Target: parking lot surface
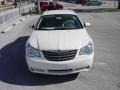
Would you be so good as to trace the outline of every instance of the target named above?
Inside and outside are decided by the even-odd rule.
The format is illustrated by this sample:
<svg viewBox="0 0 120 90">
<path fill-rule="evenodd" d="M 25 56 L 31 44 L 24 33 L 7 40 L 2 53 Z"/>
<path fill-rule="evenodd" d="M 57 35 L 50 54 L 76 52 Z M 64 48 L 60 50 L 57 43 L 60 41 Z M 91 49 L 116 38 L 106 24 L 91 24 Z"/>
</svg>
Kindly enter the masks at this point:
<svg viewBox="0 0 120 90">
<path fill-rule="evenodd" d="M 77 76 L 70 75 L 64 76 L 55 76 L 36 74 L 30 73 L 27 67 L 25 59 L 25 45 L 26 41 L 33 30 L 31 27 L 31 24 L 35 23 L 40 16 L 39 15 L 35 16 L 31 16 L 17 25 L 12 28 L 8 32 L 4 33 L 0 33 L 0 90 L 120 90 L 120 12 L 116 12 L 92 13 L 82 13 L 78 12 L 79 19 L 80 18 L 81 18 L 83 22 L 89 22 L 91 23 L 91 27 L 87 28 L 88 32 L 92 38 L 94 42 L 95 46 L 95 56 L 93 66 L 90 71 L 86 72 L 82 72 Z"/>
</svg>

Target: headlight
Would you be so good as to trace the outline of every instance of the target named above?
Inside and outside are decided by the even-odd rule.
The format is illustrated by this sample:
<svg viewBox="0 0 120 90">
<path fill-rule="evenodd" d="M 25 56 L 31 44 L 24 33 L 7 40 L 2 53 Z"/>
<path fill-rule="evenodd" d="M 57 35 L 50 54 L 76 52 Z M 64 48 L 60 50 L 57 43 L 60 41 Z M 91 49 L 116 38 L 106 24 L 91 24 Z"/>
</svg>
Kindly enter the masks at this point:
<svg viewBox="0 0 120 90">
<path fill-rule="evenodd" d="M 39 50 L 33 47 L 29 44 L 27 44 L 26 47 L 26 55 L 30 57 L 41 57 L 40 52 Z"/>
<path fill-rule="evenodd" d="M 89 42 L 87 45 L 80 49 L 79 55 L 89 55 L 93 53 L 94 49 L 92 42 Z"/>
</svg>

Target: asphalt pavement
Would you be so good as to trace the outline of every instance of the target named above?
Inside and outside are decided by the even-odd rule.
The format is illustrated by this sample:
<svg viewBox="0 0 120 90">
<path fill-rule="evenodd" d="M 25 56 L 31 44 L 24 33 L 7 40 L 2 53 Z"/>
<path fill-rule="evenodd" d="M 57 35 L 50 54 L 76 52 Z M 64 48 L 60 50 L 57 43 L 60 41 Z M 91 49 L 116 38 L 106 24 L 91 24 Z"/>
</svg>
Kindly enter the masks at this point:
<svg viewBox="0 0 120 90">
<path fill-rule="evenodd" d="M 30 26 L 37 21 L 40 16 L 39 15 L 35 16 L 31 16 L 26 19 L 26 20 L 22 21 L 18 24 L 10 29 L 8 32 L 4 33 L 0 33 L 0 90 L 120 90 L 120 12 L 116 12 L 92 13 L 82 13 L 78 12 L 79 19 L 80 17 L 83 22 L 89 22 L 92 24 L 90 28 L 89 26 L 87 29 L 94 42 L 95 46 L 95 56 L 93 64 L 93 66 L 90 71 L 86 72 L 82 72 L 77 76 L 73 75 L 61 76 L 55 76 L 38 74 L 34 74 L 30 72 L 29 71 L 26 64 L 25 57 L 25 44 L 30 35 L 33 30 Z"/>
</svg>

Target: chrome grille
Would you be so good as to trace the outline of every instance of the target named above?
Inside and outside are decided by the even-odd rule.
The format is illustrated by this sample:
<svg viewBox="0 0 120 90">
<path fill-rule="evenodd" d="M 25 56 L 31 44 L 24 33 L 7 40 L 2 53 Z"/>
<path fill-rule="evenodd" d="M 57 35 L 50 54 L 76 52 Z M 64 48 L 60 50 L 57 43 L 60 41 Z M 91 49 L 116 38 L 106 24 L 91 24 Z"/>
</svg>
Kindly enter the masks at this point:
<svg viewBox="0 0 120 90">
<path fill-rule="evenodd" d="M 42 51 L 43 54 L 46 59 L 50 61 L 65 61 L 69 60 L 74 59 L 77 52 L 77 50 L 51 50 L 47 51 Z"/>
</svg>

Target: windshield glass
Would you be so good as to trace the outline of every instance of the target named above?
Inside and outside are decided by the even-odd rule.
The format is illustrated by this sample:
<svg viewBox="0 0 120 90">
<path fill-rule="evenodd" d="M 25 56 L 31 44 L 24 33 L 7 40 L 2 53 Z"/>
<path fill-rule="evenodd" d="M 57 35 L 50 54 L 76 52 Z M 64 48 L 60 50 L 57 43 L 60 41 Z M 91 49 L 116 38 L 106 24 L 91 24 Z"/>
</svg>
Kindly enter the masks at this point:
<svg viewBox="0 0 120 90">
<path fill-rule="evenodd" d="M 83 27 L 78 18 L 76 17 L 78 16 L 72 15 L 44 15 L 46 16 L 42 16 L 36 28 L 38 30 L 58 30 L 56 29 L 60 30 L 73 29 L 82 29 Z"/>
</svg>

